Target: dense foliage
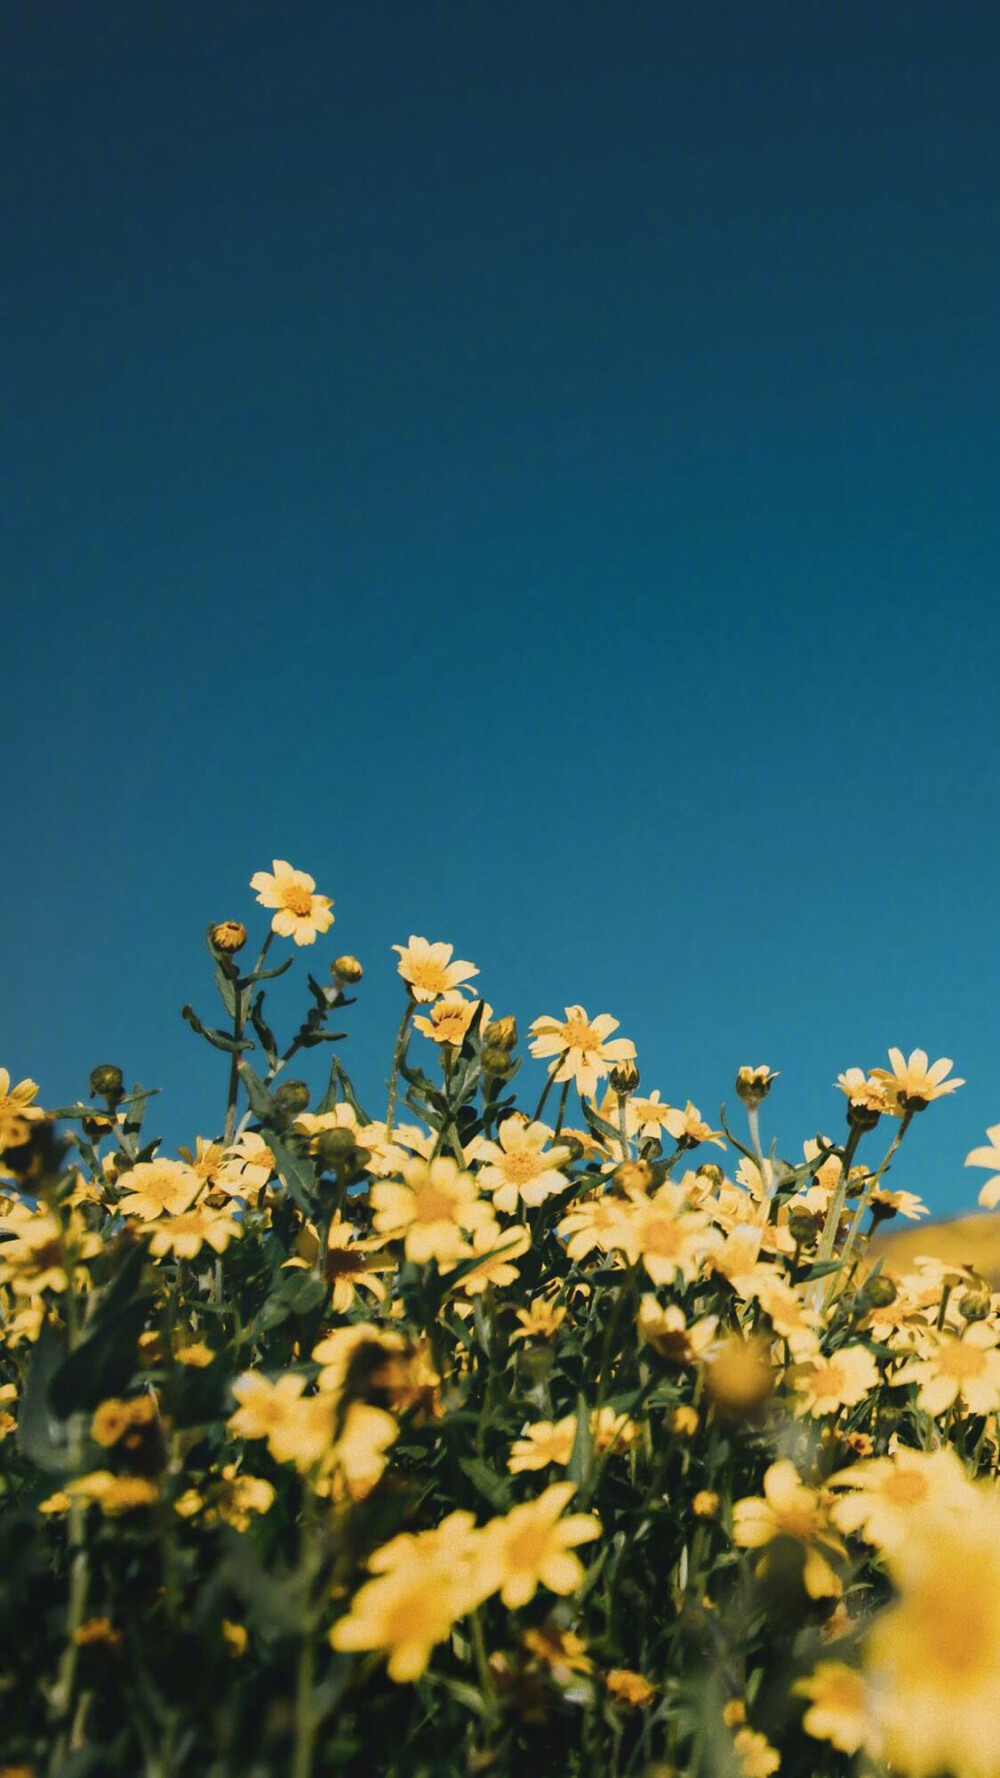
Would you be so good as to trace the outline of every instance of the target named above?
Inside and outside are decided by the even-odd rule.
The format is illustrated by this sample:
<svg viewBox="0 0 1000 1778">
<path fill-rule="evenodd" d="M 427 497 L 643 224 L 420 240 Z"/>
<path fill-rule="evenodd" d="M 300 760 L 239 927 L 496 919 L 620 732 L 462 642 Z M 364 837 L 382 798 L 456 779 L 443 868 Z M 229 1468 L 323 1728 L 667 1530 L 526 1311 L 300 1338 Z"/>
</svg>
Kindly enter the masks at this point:
<svg viewBox="0 0 1000 1778">
<path fill-rule="evenodd" d="M 371 1776 L 430 1778 L 529 1770 L 572 1778 L 850 1773 L 1000 1778 L 999 1297 L 969 1268 L 921 1262 L 895 1281 L 870 1260 L 871 1229 L 923 1206 L 886 1179 L 903 1137 L 936 1098 L 962 1084 L 921 1051 L 839 1077 L 835 1136 L 810 1139 L 796 1159 L 761 1146 L 760 1111 L 776 1077 L 764 1066 L 738 1070 L 739 1121 L 641 1090 L 633 1045 L 576 1005 L 530 1026 L 539 1081 L 519 1110 L 517 1027 L 474 996 L 475 966 L 418 937 L 397 948 L 404 995 L 385 1101 L 363 1108 L 336 1048 L 362 967 L 338 956 L 284 1049 L 268 1026 L 265 1002 L 274 937 L 310 946 L 334 920 L 311 878 L 278 860 L 251 883 L 273 918 L 255 966 L 243 971 L 244 926 L 227 920 L 207 933 L 223 1027 L 183 1010 L 229 1082 L 219 1133 L 169 1158 L 149 1131 L 152 1095 L 109 1065 L 93 1069 L 89 1100 L 43 1113 L 34 1084 L 0 1073 L 1 1778 Z M 288 1067 L 300 1052 L 333 1043 L 328 1087 L 316 1104 Z M 1000 1126 L 969 1160 L 1000 1172 Z"/>
</svg>

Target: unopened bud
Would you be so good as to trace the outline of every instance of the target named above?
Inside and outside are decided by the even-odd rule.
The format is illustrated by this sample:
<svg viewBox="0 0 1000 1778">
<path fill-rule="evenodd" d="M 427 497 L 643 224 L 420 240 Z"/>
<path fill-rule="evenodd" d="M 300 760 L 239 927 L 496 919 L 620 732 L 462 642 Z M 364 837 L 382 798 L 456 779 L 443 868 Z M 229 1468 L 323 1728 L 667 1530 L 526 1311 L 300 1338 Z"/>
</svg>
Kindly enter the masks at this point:
<svg viewBox="0 0 1000 1778">
<path fill-rule="evenodd" d="M 847 1121 L 849 1126 L 863 1133 L 869 1132 L 875 1128 L 881 1115 L 881 1110 L 870 1104 L 861 1104 L 849 1099 L 847 1107 Z"/>
<path fill-rule="evenodd" d="M 691 1438 L 697 1432 L 699 1424 L 699 1416 L 694 1407 L 687 1404 L 682 1404 L 675 1409 L 671 1420 L 671 1428 L 678 1437 Z"/>
<path fill-rule="evenodd" d="M 880 1273 L 866 1281 L 858 1295 L 858 1306 L 866 1312 L 875 1309 L 888 1307 L 897 1300 L 898 1291 L 894 1281 L 884 1273 Z"/>
<path fill-rule="evenodd" d="M 968 1288 L 959 1299 L 958 1308 L 964 1319 L 968 1322 L 981 1320 L 990 1314 L 992 1303 L 992 1293 L 989 1281 L 973 1273 Z"/>
<path fill-rule="evenodd" d="M 360 961 L 352 955 L 344 955 L 336 958 L 331 966 L 331 975 L 337 980 L 348 985 L 356 984 L 362 979 L 364 971 Z"/>
<path fill-rule="evenodd" d="M 798 1207 L 789 1211 L 788 1227 L 794 1241 L 801 1247 L 810 1247 L 818 1238 L 822 1224 L 822 1219 L 814 1213 L 802 1207 Z"/>
<path fill-rule="evenodd" d="M 294 1079 L 281 1083 L 274 1092 L 275 1104 L 281 1112 L 290 1117 L 296 1116 L 308 1107 L 310 1096 L 309 1086 L 303 1081 Z"/>
<path fill-rule="evenodd" d="M 210 927 L 209 937 L 211 945 L 217 950 L 231 955 L 240 951 L 246 944 L 248 935 L 246 927 L 242 922 L 234 920 L 225 920 Z"/>
<path fill-rule="evenodd" d="M 347 1128 L 336 1128 L 322 1131 L 316 1139 L 315 1152 L 323 1168 L 340 1168 L 347 1158 L 353 1156 L 357 1149 L 357 1141 L 354 1133 Z"/>
<path fill-rule="evenodd" d="M 735 1083 L 735 1090 L 748 1109 L 755 1109 L 767 1095 L 774 1079 L 778 1077 L 777 1072 L 771 1072 L 765 1064 L 754 1068 L 747 1066 L 741 1066 L 738 1071 Z"/>
<path fill-rule="evenodd" d="M 91 1097 L 99 1095 L 111 1100 L 118 1100 L 123 1096 L 124 1086 L 124 1078 L 122 1070 L 115 1065 L 102 1064 L 92 1070 L 89 1079 Z"/>
<path fill-rule="evenodd" d="M 692 1511 L 697 1518 L 712 1518 L 716 1516 L 719 1510 L 721 1502 L 719 1494 L 711 1490 L 698 1490 L 692 1500 Z"/>
<path fill-rule="evenodd" d="M 482 1065 L 485 1073 L 495 1077 L 503 1077 L 510 1069 L 512 1065 L 512 1059 L 507 1049 L 495 1044 L 487 1044 L 481 1054 Z"/>
<path fill-rule="evenodd" d="M 493 1046 L 509 1051 L 515 1049 L 518 1039 L 516 1020 L 511 1014 L 491 1021 L 483 1029 L 483 1040 L 486 1045 Z"/>
<path fill-rule="evenodd" d="M 626 1060 L 617 1064 L 610 1070 L 609 1083 L 616 1096 L 625 1097 L 635 1092 L 640 1084 L 640 1076 L 638 1068 L 634 1061 Z"/>
</svg>

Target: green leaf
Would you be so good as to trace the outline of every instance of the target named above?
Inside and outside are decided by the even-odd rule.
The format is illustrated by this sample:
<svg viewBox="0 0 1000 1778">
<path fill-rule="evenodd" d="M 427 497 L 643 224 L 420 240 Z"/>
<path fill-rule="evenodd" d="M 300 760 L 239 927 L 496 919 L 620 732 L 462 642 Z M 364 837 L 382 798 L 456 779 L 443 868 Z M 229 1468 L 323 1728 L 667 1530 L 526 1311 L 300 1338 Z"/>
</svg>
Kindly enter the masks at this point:
<svg viewBox="0 0 1000 1778">
<path fill-rule="evenodd" d="M 64 1419 L 76 1411 L 93 1411 L 104 1399 L 121 1394 L 131 1381 L 136 1367 L 136 1345 L 145 1321 L 151 1293 L 140 1293 L 138 1287 L 145 1256 L 145 1243 L 132 1248 L 119 1272 L 98 1303 L 83 1339 L 56 1370 L 49 1383 L 49 1402 L 56 1413 Z"/>
<path fill-rule="evenodd" d="M 253 1068 L 248 1062 L 241 1060 L 238 1066 L 240 1077 L 243 1083 L 251 1109 L 261 1123 L 272 1127 L 279 1117 L 275 1100 Z"/>
<path fill-rule="evenodd" d="M 266 1140 L 273 1155 L 278 1173 L 293 1199 L 307 1215 L 313 1216 L 315 1209 L 316 1172 L 310 1160 L 295 1153 L 291 1147 L 269 1132 Z"/>
<path fill-rule="evenodd" d="M 181 1010 L 181 1015 L 196 1033 L 202 1036 L 215 1048 L 231 1053 L 238 1053 L 254 1047 L 251 1039 L 238 1039 L 215 1028 L 206 1027 L 198 1017 L 191 1006 L 186 1004 Z"/>
<path fill-rule="evenodd" d="M 578 1396 L 576 1431 L 573 1448 L 567 1470 L 567 1479 L 574 1481 L 580 1490 L 585 1490 L 593 1468 L 594 1444 L 590 1421 L 590 1409 L 583 1393 Z"/>
<path fill-rule="evenodd" d="M 252 1002 L 250 1009 L 251 1022 L 268 1060 L 269 1065 L 273 1070 L 278 1064 L 278 1052 L 277 1043 L 273 1032 L 263 1017 L 264 990 L 260 990 Z"/>
<path fill-rule="evenodd" d="M 48 1473 L 67 1474 L 76 1469 L 76 1460 L 69 1450 L 67 1425 L 53 1411 L 49 1399 L 49 1387 L 64 1358 L 61 1336 L 53 1323 L 46 1319 L 33 1349 L 18 1419 L 18 1438 L 23 1453 L 39 1468 Z"/>
<path fill-rule="evenodd" d="M 474 1456 L 459 1457 L 459 1467 L 476 1489 L 498 1513 L 506 1512 L 511 1505 L 510 1482 L 498 1473 L 482 1458 Z"/>
<path fill-rule="evenodd" d="M 236 1016 L 238 1001 L 238 990 L 235 976 L 224 970 L 221 965 L 217 963 L 214 976 L 218 991 L 226 1012 L 232 1017 Z"/>
</svg>

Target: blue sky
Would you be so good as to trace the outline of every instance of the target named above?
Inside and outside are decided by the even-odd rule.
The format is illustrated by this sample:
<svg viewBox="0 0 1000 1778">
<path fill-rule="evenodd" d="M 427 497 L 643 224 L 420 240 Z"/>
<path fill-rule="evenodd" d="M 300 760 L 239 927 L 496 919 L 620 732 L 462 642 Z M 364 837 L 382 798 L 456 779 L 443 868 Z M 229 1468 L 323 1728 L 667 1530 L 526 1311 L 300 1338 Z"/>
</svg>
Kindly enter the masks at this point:
<svg viewBox="0 0 1000 1778">
<path fill-rule="evenodd" d="M 214 1018 L 202 931 L 211 918 L 258 916 L 247 879 L 277 855 L 313 872 L 338 917 L 309 966 L 350 949 L 367 965 L 346 1054 L 377 1112 L 401 998 L 390 945 L 418 932 L 478 962 L 484 994 L 522 1022 L 575 1001 L 616 1015 L 638 1046 L 644 1085 L 714 1113 L 744 1061 L 781 1069 L 764 1126 L 793 1155 L 806 1135 L 840 1129 L 839 1069 L 882 1062 L 888 1044 L 950 1055 L 970 1084 L 918 1121 L 894 1175 L 944 1213 L 972 1203 L 978 1180 L 961 1162 L 999 1112 L 997 776 L 1000 145 L 995 116 L 998 15 L 980 4 L 508 4 L 35 6 L 8 21 L 4 108 L 8 153 L 4 771 L 8 838 L 0 1061 L 61 1102 L 106 1058 L 164 1089 L 156 1122 L 171 1144 L 217 1128 L 226 1072 L 178 1020 L 183 1000 Z"/>
</svg>

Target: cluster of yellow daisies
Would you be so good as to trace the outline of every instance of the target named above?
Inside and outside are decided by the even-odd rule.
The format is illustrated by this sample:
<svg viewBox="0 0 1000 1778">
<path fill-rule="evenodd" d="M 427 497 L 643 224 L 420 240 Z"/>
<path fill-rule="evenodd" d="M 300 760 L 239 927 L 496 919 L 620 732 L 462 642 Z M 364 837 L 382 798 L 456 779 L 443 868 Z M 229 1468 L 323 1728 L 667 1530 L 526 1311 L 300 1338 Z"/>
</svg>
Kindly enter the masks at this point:
<svg viewBox="0 0 1000 1778">
<path fill-rule="evenodd" d="M 476 966 L 417 935 L 394 947 L 406 995 L 379 1117 L 368 1115 L 338 1058 L 320 1099 L 286 1073 L 303 1033 L 282 1053 L 264 1021 L 261 983 L 274 937 L 312 946 L 335 917 L 312 877 L 279 859 L 251 883 L 272 919 L 255 966 L 242 974 L 243 922 L 218 922 L 207 935 L 230 1032 L 194 1027 L 230 1059 L 221 1133 L 169 1158 L 142 1135 L 145 1096 L 111 1066 L 93 1071 L 91 1103 L 43 1112 L 34 1083 L 0 1071 L 0 1441 L 4 1505 L 30 1525 L 51 1597 L 35 1681 L 0 1772 L 38 1775 L 86 1746 L 150 1764 L 148 1721 L 126 1730 L 100 1688 L 141 1701 L 141 1562 L 127 1585 L 102 1543 L 121 1523 L 156 1550 L 145 1610 L 167 1650 L 211 1633 L 199 1592 L 226 1536 L 243 1540 L 262 1569 L 295 1576 L 297 1681 L 291 1697 L 281 1644 L 233 1580 L 218 1583 L 217 1643 L 233 1672 L 254 1672 L 237 1708 L 274 1737 L 273 1768 L 304 1778 L 336 1757 L 370 1771 L 504 1771 L 531 1754 L 567 1774 L 837 1773 L 1000 1778 L 1000 1296 L 971 1268 L 925 1259 L 890 1277 L 870 1241 L 882 1222 L 925 1212 L 888 1174 L 916 1116 L 961 1085 L 947 1059 L 890 1049 L 887 1066 L 838 1076 L 843 1128 L 784 1159 L 762 1143 L 759 1118 L 777 1075 L 762 1065 L 737 1071 L 745 1134 L 641 1088 L 634 1045 L 578 1004 L 530 1024 L 528 1054 L 544 1065 L 533 1110 L 515 1104 L 518 1027 L 475 995 Z M 311 1044 L 363 969 L 342 955 L 304 1030 Z M 967 1161 L 990 1172 L 979 1202 L 1000 1204 L 1000 1124 Z M 169 1735 L 188 1711 L 191 1760 L 212 1734 L 183 1695 L 181 1653 Z M 413 1061 L 413 1040 L 437 1046 L 433 1078 Z M 389 1711 L 394 1748 L 378 1745 Z"/>
</svg>

